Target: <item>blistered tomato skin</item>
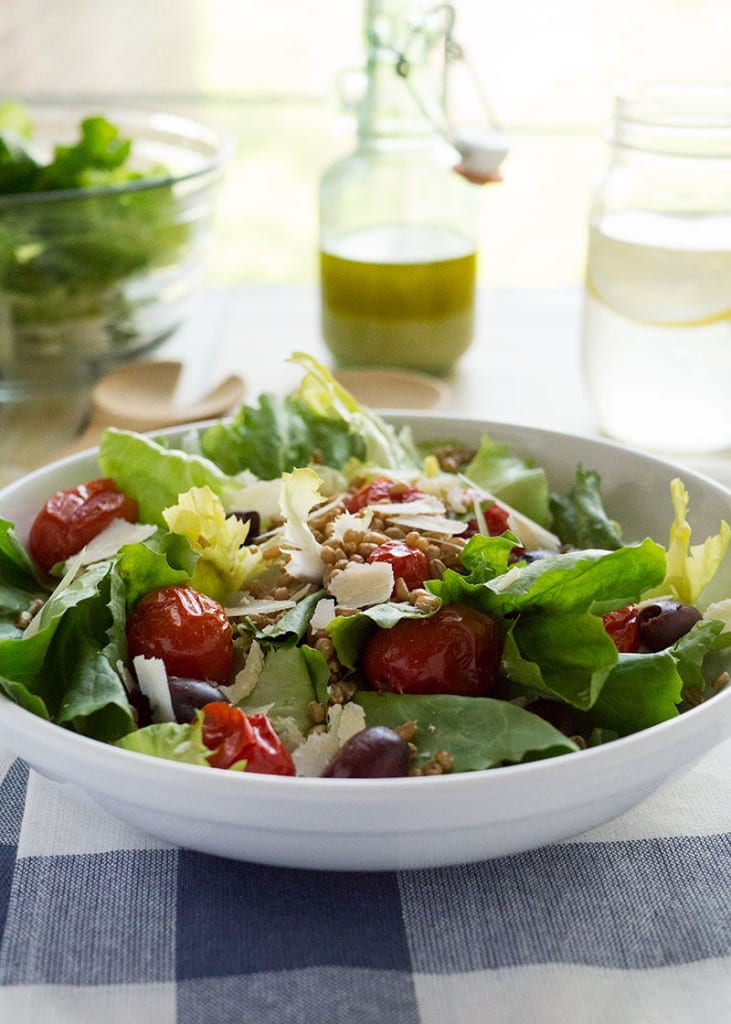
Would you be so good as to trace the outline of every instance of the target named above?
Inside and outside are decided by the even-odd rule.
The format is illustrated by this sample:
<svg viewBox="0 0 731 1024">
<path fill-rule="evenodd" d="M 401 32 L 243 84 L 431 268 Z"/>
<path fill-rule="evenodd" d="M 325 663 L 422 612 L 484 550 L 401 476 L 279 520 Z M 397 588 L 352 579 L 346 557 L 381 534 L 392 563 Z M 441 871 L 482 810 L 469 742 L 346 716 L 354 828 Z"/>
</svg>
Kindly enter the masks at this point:
<svg viewBox="0 0 731 1024">
<path fill-rule="evenodd" d="M 505 532 L 508 528 L 509 512 L 497 503 L 494 502 L 482 510 L 489 536 L 498 536 Z M 476 519 L 470 519 L 467 524 L 467 528 L 461 536 L 466 539 L 473 536 L 479 532 L 479 527 Z"/>
<path fill-rule="evenodd" d="M 46 502 L 32 524 L 29 539 L 29 551 L 36 564 L 45 572 L 49 572 L 54 565 L 77 553 L 113 521 L 118 518 L 133 522 L 138 520 L 138 504 L 121 492 L 112 479 L 105 478 L 89 481 L 71 489 L 56 492 Z"/>
<path fill-rule="evenodd" d="M 246 760 L 245 771 L 260 774 L 270 774 L 293 776 L 295 771 L 291 755 L 283 745 L 266 715 L 258 714 L 248 716 L 240 709 L 224 702 L 212 702 L 202 708 L 203 717 L 202 732 L 204 744 L 213 752 L 207 758 L 212 767 L 227 769 L 238 761 Z"/>
<path fill-rule="evenodd" d="M 412 548 L 403 541 L 399 540 L 390 540 L 376 547 L 367 558 L 368 563 L 380 562 L 390 564 L 393 571 L 394 579 L 402 578 L 409 591 L 421 587 L 425 580 L 429 578 L 429 562 L 424 552 L 417 548 Z M 398 594 L 395 586 L 392 596 Z"/>
<path fill-rule="evenodd" d="M 440 610 L 428 618 L 401 619 L 392 629 L 378 629 L 366 644 L 361 667 L 369 686 L 375 690 L 412 694 L 448 694 L 477 697 L 489 694 L 497 678 L 502 650 L 502 641 L 498 626 L 490 617 L 465 605 L 454 604 Z"/>
<path fill-rule="evenodd" d="M 606 614 L 602 617 L 604 628 L 613 641 L 619 653 L 637 653 L 640 648 L 640 637 L 638 621 L 638 607 L 635 603 Z"/>
<path fill-rule="evenodd" d="M 233 663 L 233 647 L 231 626 L 224 609 L 218 602 L 188 586 L 170 586 L 152 592 L 141 599 L 127 619 L 127 638 L 130 657 L 141 656 L 162 659 L 169 675 L 220 683 L 227 682 Z"/>
<path fill-rule="evenodd" d="M 354 493 L 346 502 L 346 508 L 351 513 L 355 513 L 371 504 L 396 503 L 408 502 L 423 497 L 423 492 L 419 491 L 415 486 L 398 484 L 384 477 L 378 477 Z"/>
</svg>

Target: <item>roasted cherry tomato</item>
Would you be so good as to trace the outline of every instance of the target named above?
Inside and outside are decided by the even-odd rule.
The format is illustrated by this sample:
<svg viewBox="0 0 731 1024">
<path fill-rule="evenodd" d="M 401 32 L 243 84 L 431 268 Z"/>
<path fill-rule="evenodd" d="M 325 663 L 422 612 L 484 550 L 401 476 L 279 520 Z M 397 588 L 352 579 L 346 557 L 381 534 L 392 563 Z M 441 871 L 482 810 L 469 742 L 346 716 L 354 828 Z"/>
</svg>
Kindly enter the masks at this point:
<svg viewBox="0 0 731 1024">
<path fill-rule="evenodd" d="M 383 477 L 375 479 L 354 493 L 346 502 L 346 507 L 349 512 L 354 513 L 371 504 L 408 502 L 423 497 L 423 493 L 413 485 L 406 485 Z"/>
<path fill-rule="evenodd" d="M 395 580 L 401 577 L 409 590 L 420 587 L 429 576 L 429 561 L 424 552 L 417 548 L 412 548 L 402 540 L 390 540 L 376 547 L 367 558 L 368 563 L 383 562 L 391 564 Z M 396 585 L 391 595 L 396 597 Z"/>
<path fill-rule="evenodd" d="M 266 714 L 247 715 L 240 709 L 225 702 L 212 702 L 202 708 L 203 717 L 202 732 L 204 744 L 213 752 L 207 758 L 212 767 L 227 768 L 238 761 L 246 760 L 246 771 L 257 773 L 291 776 L 296 773 L 290 753 L 283 745 Z"/>
<path fill-rule="evenodd" d="M 618 651 L 622 653 L 632 653 L 640 650 L 640 640 L 638 620 L 638 608 L 636 604 L 631 604 L 625 607 L 606 614 L 602 618 L 605 629 L 613 641 Z"/>
<path fill-rule="evenodd" d="M 498 627 L 492 618 L 468 606 L 455 604 L 441 609 L 429 618 L 402 619 L 391 629 L 379 628 L 366 644 L 362 660 L 362 670 L 369 685 L 376 690 L 415 694 L 444 693 L 465 696 L 485 696 L 496 681 L 502 649 L 502 641 Z"/>
<path fill-rule="evenodd" d="M 483 508 L 483 513 L 489 536 L 498 536 L 505 532 L 508 528 L 508 522 L 509 512 L 497 503 L 495 502 Z M 461 536 L 464 538 L 468 538 L 478 533 L 479 529 L 477 519 L 469 519 L 466 530 Z"/>
<path fill-rule="evenodd" d="M 162 659 L 169 675 L 225 683 L 233 664 L 233 650 L 231 626 L 224 609 L 218 602 L 188 586 L 170 586 L 151 592 L 141 599 L 127 619 L 127 638 L 130 656 L 142 655 Z"/>
<path fill-rule="evenodd" d="M 29 538 L 29 550 L 33 559 L 44 572 L 48 572 L 56 563 L 64 561 L 79 551 L 115 519 L 120 518 L 134 523 L 138 517 L 138 506 L 136 502 L 122 493 L 112 479 L 97 479 L 68 490 L 58 491 L 49 498 L 33 522 Z"/>
</svg>

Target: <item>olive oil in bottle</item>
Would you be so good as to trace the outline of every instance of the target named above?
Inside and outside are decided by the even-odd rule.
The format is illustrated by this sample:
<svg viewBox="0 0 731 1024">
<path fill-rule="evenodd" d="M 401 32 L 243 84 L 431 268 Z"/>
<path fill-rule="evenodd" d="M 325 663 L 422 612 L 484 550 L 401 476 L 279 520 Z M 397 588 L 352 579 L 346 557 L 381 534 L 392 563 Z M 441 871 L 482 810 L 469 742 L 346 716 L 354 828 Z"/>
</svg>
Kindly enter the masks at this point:
<svg viewBox="0 0 731 1024">
<path fill-rule="evenodd" d="M 396 365 L 439 374 L 445 372 L 468 347 L 473 337 L 476 264 L 476 252 L 468 240 L 451 230 L 418 226 L 391 226 L 367 229 L 350 234 L 319 254 L 322 298 L 322 327 L 324 340 L 341 365 L 361 364 L 365 353 L 370 365 Z"/>
</svg>

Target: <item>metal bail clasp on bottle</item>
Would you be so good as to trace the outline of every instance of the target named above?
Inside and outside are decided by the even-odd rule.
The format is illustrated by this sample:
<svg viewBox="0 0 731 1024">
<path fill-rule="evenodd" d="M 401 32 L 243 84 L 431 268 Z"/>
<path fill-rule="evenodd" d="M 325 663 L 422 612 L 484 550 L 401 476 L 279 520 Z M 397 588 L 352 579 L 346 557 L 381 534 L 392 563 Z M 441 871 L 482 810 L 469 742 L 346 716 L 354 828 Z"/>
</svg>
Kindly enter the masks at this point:
<svg viewBox="0 0 731 1024">
<path fill-rule="evenodd" d="M 434 5 L 423 0 L 368 0 L 366 5 L 367 85 L 360 107 L 356 151 L 332 164 L 321 178 L 319 200 L 322 333 L 327 346 L 341 365 L 396 366 L 441 374 L 448 371 L 473 341 L 479 190 L 453 171 L 461 156 L 446 139 L 445 82 L 446 45 L 452 18 L 450 5 Z"/>
</svg>

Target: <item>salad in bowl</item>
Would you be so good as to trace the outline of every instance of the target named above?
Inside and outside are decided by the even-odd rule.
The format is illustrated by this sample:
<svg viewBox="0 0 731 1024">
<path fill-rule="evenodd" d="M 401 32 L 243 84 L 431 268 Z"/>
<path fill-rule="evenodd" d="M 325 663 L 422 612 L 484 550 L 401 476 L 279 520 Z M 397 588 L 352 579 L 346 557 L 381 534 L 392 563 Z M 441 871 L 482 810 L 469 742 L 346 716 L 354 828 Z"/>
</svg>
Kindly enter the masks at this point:
<svg viewBox="0 0 731 1024">
<path fill-rule="evenodd" d="M 240 777 L 269 775 L 354 780 L 460 775 L 557 758 L 573 758 L 681 716 L 725 689 L 731 657 L 731 595 L 713 592 L 712 580 L 727 557 L 731 530 L 724 520 L 701 544 L 691 544 L 689 494 L 679 476 L 668 482 L 666 536 L 629 539 L 604 510 L 599 472 L 581 463 L 566 494 L 555 492 L 543 467 L 484 432 L 472 446 L 438 434 L 426 442 L 362 406 L 312 357 L 296 354 L 305 374 L 297 394 L 281 400 L 266 394 L 231 420 L 156 439 L 113 429 L 106 431 L 97 457 L 99 472 L 46 495 L 22 529 L 3 519 L 0 546 L 3 627 L 0 642 L 0 690 L 10 702 L 60 728 L 123 750 Z"/>
</svg>

